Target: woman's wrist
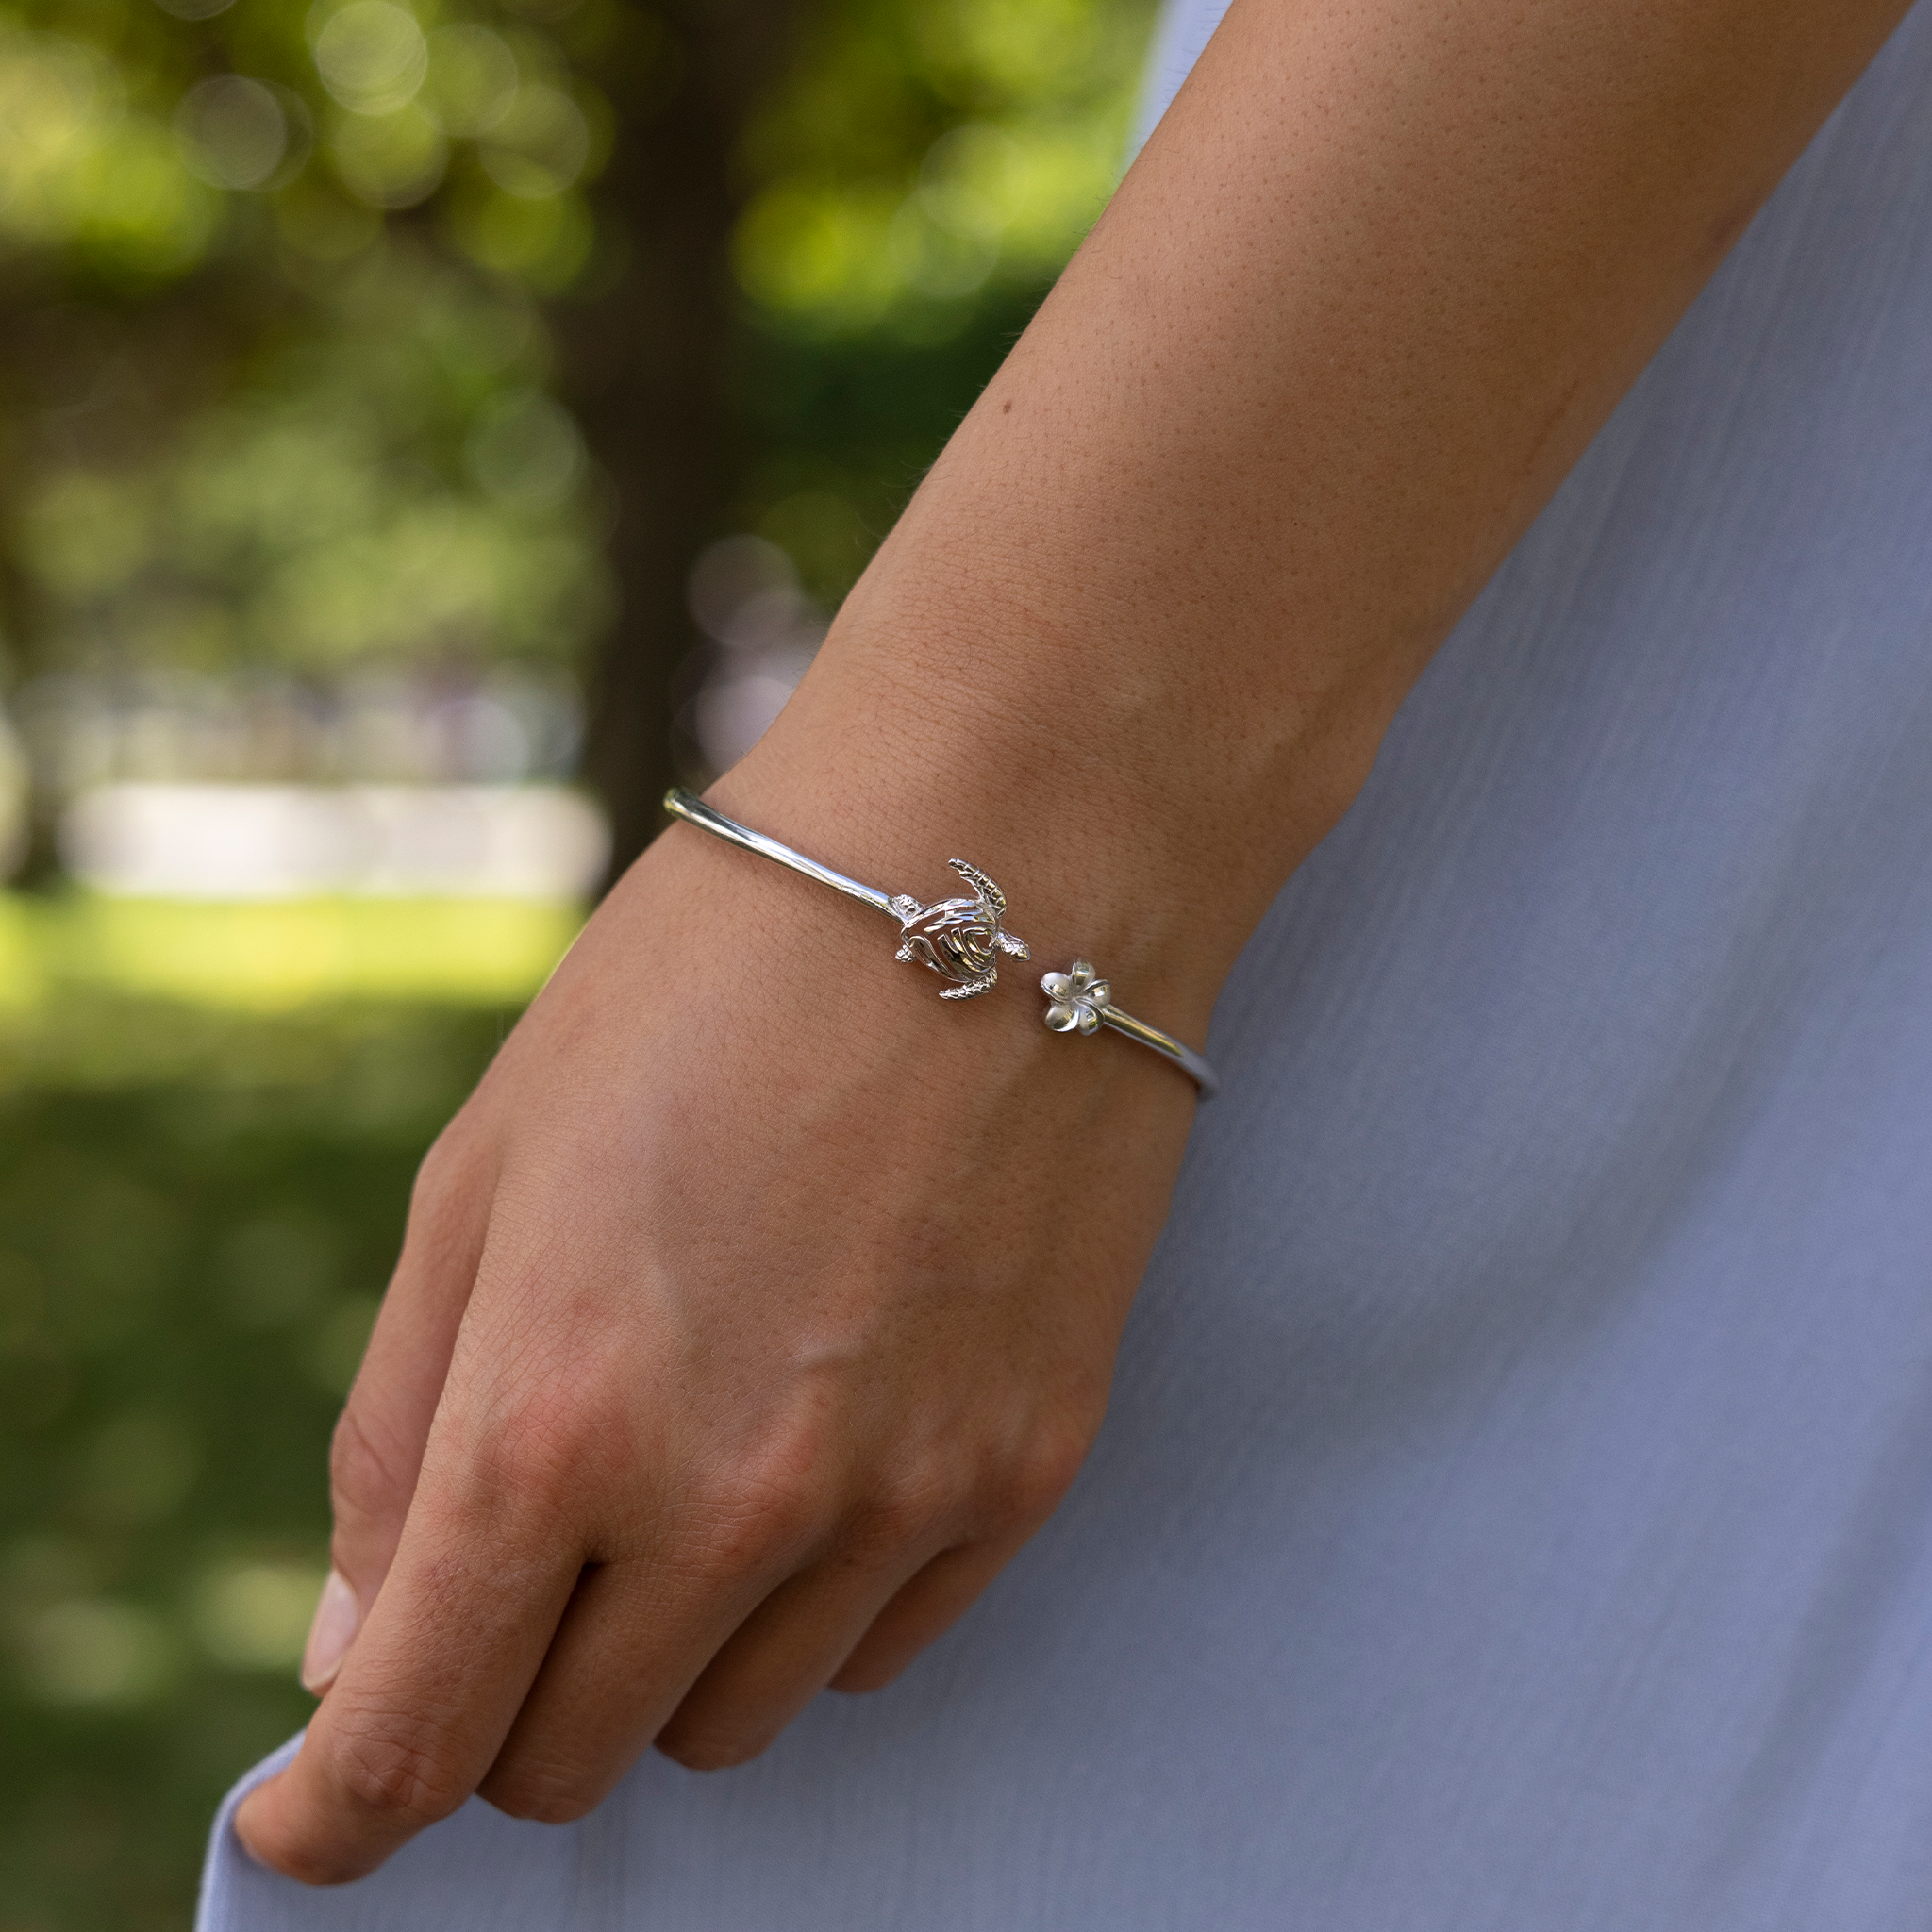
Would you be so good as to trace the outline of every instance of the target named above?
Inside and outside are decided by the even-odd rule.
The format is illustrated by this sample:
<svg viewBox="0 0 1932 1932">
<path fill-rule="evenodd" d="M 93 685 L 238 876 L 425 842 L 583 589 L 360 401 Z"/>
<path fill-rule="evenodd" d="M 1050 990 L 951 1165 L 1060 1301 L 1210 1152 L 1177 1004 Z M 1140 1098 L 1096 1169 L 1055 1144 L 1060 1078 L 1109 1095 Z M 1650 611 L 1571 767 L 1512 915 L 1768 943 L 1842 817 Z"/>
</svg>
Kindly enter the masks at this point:
<svg viewBox="0 0 1932 1932">
<path fill-rule="evenodd" d="M 998 996 L 1006 999 L 1008 981 L 1025 992 L 1028 1024 L 1038 1025 L 1039 979 L 1080 958 L 1097 962 L 1127 1005 L 1171 1030 L 1200 1040 L 1229 961 L 1217 956 L 1190 917 L 1191 879 L 1184 864 L 1147 864 L 1167 828 L 1136 827 L 1136 808 L 1114 789 L 1080 785 L 1065 762 L 991 729 L 979 736 L 926 730 L 922 723 L 903 731 L 848 735 L 806 730 L 736 769 L 707 794 L 720 808 L 829 865 L 929 905 L 962 891 L 947 861 L 961 858 L 998 883 L 1008 902 L 1003 927 L 1028 946 L 1028 960 L 1000 959 Z M 870 920 L 863 940 L 891 962 L 900 935 Z M 937 991 L 921 974 L 917 990 L 924 998 Z"/>
<path fill-rule="evenodd" d="M 1032 947 L 1034 974 L 1093 959 L 1129 1009 L 1197 1042 L 1232 961 L 1279 885 L 1333 818 L 1318 792 L 1242 772 L 1231 747 L 1244 726 L 1165 688 L 1191 655 L 1177 641 L 1170 663 L 1123 658 L 1112 702 L 1066 683 L 1046 662 L 1054 653 L 1014 625 L 1002 634 L 1012 592 L 985 587 L 945 616 L 891 609 L 885 598 L 847 609 L 799 692 L 762 742 L 707 794 L 719 808 L 843 871 L 930 901 L 953 884 L 945 861 L 961 857 L 998 880 L 1009 904 L 1009 926 Z"/>
</svg>

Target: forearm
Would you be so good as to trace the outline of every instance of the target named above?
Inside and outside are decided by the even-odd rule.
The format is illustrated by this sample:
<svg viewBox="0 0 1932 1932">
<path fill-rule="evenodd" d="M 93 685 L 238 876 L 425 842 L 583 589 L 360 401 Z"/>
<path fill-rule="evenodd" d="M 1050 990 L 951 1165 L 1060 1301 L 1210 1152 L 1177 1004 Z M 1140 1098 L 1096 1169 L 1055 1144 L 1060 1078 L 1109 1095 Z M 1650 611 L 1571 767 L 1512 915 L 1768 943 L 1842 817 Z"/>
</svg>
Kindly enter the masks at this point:
<svg viewBox="0 0 1932 1932">
<path fill-rule="evenodd" d="M 1137 981 L 1177 1025 L 1197 1021 L 1271 895 L 1352 799 L 1407 687 L 1900 14 L 1902 0 L 1240 0 L 1087 244 L 942 457 L 849 602 L 795 704 L 720 794 L 909 881 L 961 841 L 1045 924 Z"/>
</svg>

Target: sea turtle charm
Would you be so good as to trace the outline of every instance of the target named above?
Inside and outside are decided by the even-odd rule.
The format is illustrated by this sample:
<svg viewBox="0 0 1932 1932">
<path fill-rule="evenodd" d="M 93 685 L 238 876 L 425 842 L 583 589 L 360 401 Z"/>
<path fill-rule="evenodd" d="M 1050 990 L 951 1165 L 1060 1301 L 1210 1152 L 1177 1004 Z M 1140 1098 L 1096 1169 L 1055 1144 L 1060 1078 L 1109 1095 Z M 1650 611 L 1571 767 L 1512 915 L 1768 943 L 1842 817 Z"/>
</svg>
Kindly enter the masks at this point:
<svg viewBox="0 0 1932 1932">
<path fill-rule="evenodd" d="M 889 903 L 902 923 L 903 940 L 895 958 L 900 961 L 923 964 L 955 984 L 941 990 L 941 998 L 967 999 L 984 992 L 995 985 L 999 951 L 1025 959 L 1031 955 L 1024 941 L 1001 929 L 1007 900 L 994 882 L 966 861 L 956 858 L 948 862 L 974 891 L 976 897 L 951 899 L 925 907 L 907 893 L 894 896 Z"/>
</svg>

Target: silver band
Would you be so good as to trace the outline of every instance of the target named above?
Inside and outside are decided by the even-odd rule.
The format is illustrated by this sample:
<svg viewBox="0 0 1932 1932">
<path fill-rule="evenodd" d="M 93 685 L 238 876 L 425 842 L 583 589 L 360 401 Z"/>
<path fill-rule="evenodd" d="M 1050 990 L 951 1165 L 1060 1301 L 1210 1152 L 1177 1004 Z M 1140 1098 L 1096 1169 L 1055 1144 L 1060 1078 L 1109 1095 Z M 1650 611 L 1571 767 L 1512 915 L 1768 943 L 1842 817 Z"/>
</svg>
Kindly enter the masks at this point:
<svg viewBox="0 0 1932 1932">
<path fill-rule="evenodd" d="M 858 899 L 891 917 L 897 918 L 889 895 L 816 862 L 779 841 L 734 821 L 682 788 L 674 788 L 665 794 L 664 805 L 666 811 L 733 844 L 774 860 Z"/>
<path fill-rule="evenodd" d="M 775 861 L 860 901 L 894 920 L 902 929 L 898 960 L 924 965 L 950 982 L 940 996 L 955 1000 L 979 996 L 996 982 L 999 953 L 1030 958 L 1027 944 L 1004 929 L 1006 897 L 989 877 L 961 858 L 948 861 L 975 895 L 924 905 L 909 894 L 888 894 L 815 861 L 780 841 L 731 819 L 682 788 L 672 788 L 663 799 L 667 812 L 732 844 Z M 1219 1082 L 1206 1060 L 1187 1045 L 1112 1005 L 1108 983 L 1085 960 L 1075 960 L 1067 973 L 1048 973 L 1041 983 L 1048 1001 L 1046 1024 L 1052 1031 L 1091 1034 L 1104 1025 L 1161 1055 L 1193 1079 L 1203 1099 L 1213 1096 Z"/>
</svg>

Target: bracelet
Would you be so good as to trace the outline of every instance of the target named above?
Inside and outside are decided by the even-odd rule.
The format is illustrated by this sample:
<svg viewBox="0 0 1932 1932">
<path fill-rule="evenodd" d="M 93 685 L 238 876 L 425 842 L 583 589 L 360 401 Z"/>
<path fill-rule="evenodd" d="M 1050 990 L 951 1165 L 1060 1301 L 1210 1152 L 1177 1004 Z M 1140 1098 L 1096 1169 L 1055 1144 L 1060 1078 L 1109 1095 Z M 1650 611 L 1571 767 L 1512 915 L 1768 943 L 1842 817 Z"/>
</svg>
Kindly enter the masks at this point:
<svg viewBox="0 0 1932 1932">
<path fill-rule="evenodd" d="M 902 930 L 897 960 L 924 965 L 952 983 L 941 991 L 941 998 L 959 1000 L 979 996 L 996 984 L 998 954 L 1030 959 L 1027 943 L 1004 929 L 1006 896 L 989 876 L 960 858 L 948 861 L 975 895 L 924 905 L 908 894 L 888 894 L 819 863 L 776 840 L 736 822 L 680 787 L 667 791 L 663 804 L 670 814 L 731 843 L 775 861 L 860 901 L 893 919 Z M 1044 1023 L 1054 1032 L 1091 1035 L 1104 1025 L 1160 1054 L 1194 1079 L 1202 1099 L 1213 1096 L 1219 1081 L 1207 1061 L 1188 1046 L 1111 1004 L 1111 988 L 1090 962 L 1076 959 L 1066 973 L 1046 973 L 1040 984 L 1048 1000 Z"/>
</svg>

